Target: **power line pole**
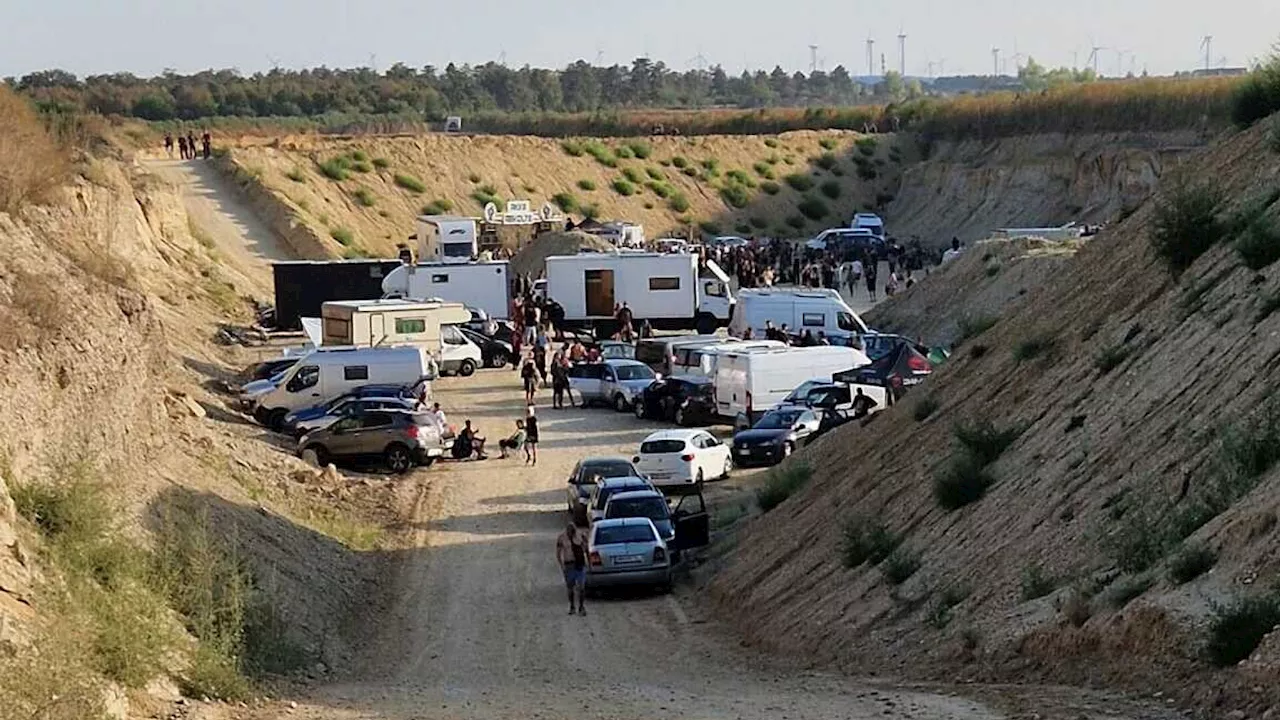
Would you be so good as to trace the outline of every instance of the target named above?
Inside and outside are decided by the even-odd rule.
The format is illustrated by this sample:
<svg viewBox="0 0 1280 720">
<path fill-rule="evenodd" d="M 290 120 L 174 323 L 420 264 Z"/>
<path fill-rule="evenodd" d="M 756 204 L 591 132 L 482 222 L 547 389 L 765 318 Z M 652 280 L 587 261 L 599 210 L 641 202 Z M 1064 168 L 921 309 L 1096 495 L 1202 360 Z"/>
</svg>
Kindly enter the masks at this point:
<svg viewBox="0 0 1280 720">
<path fill-rule="evenodd" d="M 874 46 L 875 42 L 873 38 L 868 37 L 866 41 L 867 57 L 867 76 L 875 76 L 874 65 Z"/>
</svg>

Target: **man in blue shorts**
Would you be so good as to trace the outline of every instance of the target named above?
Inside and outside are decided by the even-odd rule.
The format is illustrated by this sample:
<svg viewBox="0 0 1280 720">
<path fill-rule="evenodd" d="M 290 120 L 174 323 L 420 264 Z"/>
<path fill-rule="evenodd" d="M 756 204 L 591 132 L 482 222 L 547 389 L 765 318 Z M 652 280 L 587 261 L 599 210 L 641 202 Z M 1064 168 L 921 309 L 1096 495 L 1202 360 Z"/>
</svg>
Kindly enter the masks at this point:
<svg viewBox="0 0 1280 720">
<path fill-rule="evenodd" d="M 557 560 L 561 567 L 568 594 L 570 615 L 575 614 L 575 600 L 577 614 L 585 616 L 584 596 L 586 565 L 586 542 L 574 524 L 570 521 L 565 531 L 558 536 L 556 546 Z"/>
</svg>

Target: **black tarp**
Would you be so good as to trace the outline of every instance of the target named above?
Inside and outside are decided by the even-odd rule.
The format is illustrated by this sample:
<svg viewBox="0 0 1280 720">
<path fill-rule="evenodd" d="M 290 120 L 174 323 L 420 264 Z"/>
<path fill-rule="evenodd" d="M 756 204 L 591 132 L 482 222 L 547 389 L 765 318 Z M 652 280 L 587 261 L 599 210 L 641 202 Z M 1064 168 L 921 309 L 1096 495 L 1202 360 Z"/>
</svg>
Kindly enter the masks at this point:
<svg viewBox="0 0 1280 720">
<path fill-rule="evenodd" d="M 321 307 L 325 301 L 378 299 L 382 297 L 382 281 L 386 274 L 402 264 L 400 260 L 337 260 L 333 261 L 289 261 L 273 263 L 276 320 L 277 328 L 283 330 L 300 329 L 302 317 L 320 317 Z"/>
<path fill-rule="evenodd" d="M 833 375 L 833 381 L 849 384 L 858 384 L 885 387 L 890 391 L 892 400 L 896 401 L 909 389 L 922 381 L 933 370 L 930 361 L 909 343 L 901 341 L 889 352 L 870 364 L 859 368 L 838 372 Z"/>
</svg>

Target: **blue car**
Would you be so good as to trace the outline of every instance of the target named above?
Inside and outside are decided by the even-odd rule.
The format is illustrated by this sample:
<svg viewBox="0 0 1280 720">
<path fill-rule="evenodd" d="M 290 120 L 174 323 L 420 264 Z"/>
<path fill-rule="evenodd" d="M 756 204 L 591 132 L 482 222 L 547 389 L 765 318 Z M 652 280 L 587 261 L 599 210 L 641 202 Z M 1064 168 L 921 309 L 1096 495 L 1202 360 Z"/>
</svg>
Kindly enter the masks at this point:
<svg viewBox="0 0 1280 720">
<path fill-rule="evenodd" d="M 316 420 L 329 415 L 334 408 L 354 398 L 393 397 L 413 398 L 417 396 L 422 386 L 422 380 L 413 385 L 385 384 L 372 384 L 359 387 L 319 405 L 290 412 L 285 418 L 281 429 L 284 433 L 292 435 L 297 433 L 299 423 Z"/>
</svg>

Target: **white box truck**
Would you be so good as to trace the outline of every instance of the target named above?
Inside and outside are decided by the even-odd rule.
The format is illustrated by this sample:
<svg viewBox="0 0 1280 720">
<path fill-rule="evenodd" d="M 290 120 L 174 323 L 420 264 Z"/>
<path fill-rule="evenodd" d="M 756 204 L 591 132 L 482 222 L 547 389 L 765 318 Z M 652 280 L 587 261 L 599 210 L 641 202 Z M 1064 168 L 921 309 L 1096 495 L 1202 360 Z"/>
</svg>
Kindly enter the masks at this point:
<svg viewBox="0 0 1280 720">
<path fill-rule="evenodd" d="M 424 215 L 417 218 L 415 238 L 418 242 L 418 261 L 424 263 L 469 263 L 478 255 L 476 224 L 475 218 L 459 216 L 433 215 Z"/>
<path fill-rule="evenodd" d="M 464 263 L 422 263 L 401 265 L 387 274 L 382 283 L 383 297 L 422 300 L 437 300 L 460 303 L 470 308 L 482 310 L 493 318 L 507 318 L 510 311 L 510 288 L 508 261 Z"/>
<path fill-rule="evenodd" d="M 767 288 L 763 289 L 747 289 L 739 292 L 732 320 L 729 324 L 729 332 L 739 338 L 748 327 L 756 337 L 763 337 L 767 321 L 771 321 L 778 330 L 785 323 L 790 334 L 798 335 L 808 328 L 815 336 L 820 330 L 829 338 L 846 340 L 852 336 L 868 333 L 867 326 L 834 289 Z"/>
<path fill-rule="evenodd" d="M 307 355 L 286 371 L 277 386 L 255 398 L 256 406 L 250 409 L 257 420 L 274 429 L 279 428 L 288 412 L 321 404 L 357 387 L 374 384 L 412 385 L 433 375 L 435 362 L 425 348 L 411 346 L 398 347 L 352 348 L 337 350 L 317 350 Z"/>
<path fill-rule="evenodd" d="M 637 327 L 645 320 L 656 330 L 696 329 L 701 334 L 710 334 L 729 321 L 734 303 L 728 276 L 713 262 L 708 261 L 700 274 L 697 256 L 635 252 L 607 252 L 547 257 L 545 295 L 559 302 L 565 311 L 565 326 L 574 329 L 590 329 L 603 338 L 616 332 L 615 309 L 624 303 L 629 307 Z"/>
<path fill-rule="evenodd" d="M 717 412 L 720 416 L 734 419 L 735 426 L 750 425 L 764 413 L 778 405 L 794 388 L 809 379 L 819 377 L 830 378 L 834 373 L 870 364 L 869 358 L 859 350 L 850 347 L 818 346 L 810 347 L 759 348 L 752 351 L 736 352 L 724 347 L 716 352 L 714 381 Z"/>
<path fill-rule="evenodd" d="M 420 302 L 398 299 L 326 302 L 322 307 L 322 345 L 343 345 L 359 347 L 386 347 L 409 345 L 425 348 L 435 359 L 442 373 L 469 376 L 483 364 L 482 353 L 479 347 L 466 338 L 456 327 L 471 320 L 471 313 L 463 304 L 431 301 Z"/>
</svg>

